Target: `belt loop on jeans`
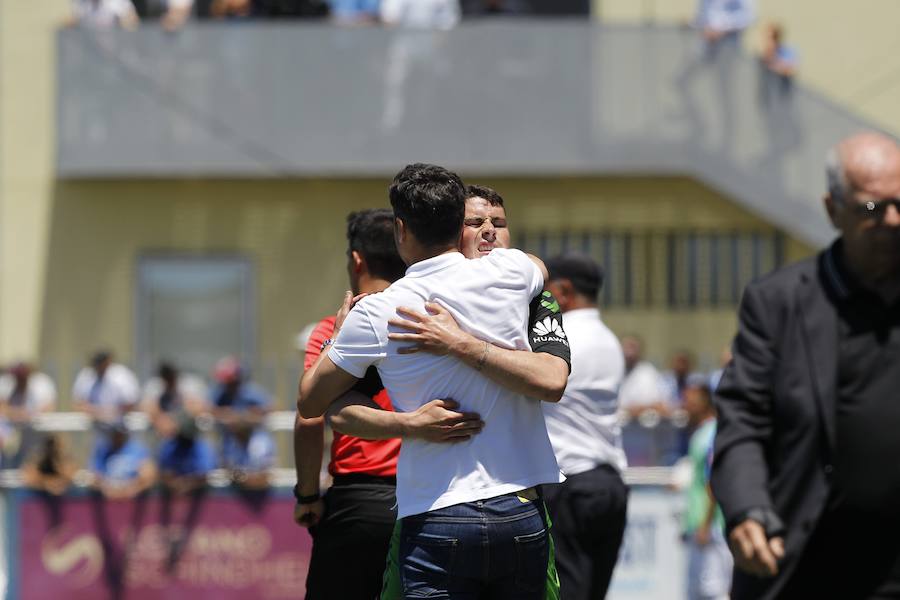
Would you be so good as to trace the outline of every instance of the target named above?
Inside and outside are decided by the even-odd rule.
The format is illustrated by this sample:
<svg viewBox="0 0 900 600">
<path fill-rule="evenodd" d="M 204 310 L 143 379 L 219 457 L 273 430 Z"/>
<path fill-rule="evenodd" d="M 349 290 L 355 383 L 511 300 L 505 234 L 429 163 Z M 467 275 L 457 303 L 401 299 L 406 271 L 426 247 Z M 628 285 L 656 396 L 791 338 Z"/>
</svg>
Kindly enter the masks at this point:
<svg viewBox="0 0 900 600">
<path fill-rule="evenodd" d="M 375 484 L 389 486 L 396 486 L 396 476 L 381 476 L 363 473 L 350 473 L 346 474 L 333 475 L 333 486 L 337 486 L 359 484 Z"/>
<path fill-rule="evenodd" d="M 540 486 L 533 486 L 513 493 L 521 498 L 523 498 L 532 501 L 536 501 L 542 498 L 542 492 Z"/>
</svg>

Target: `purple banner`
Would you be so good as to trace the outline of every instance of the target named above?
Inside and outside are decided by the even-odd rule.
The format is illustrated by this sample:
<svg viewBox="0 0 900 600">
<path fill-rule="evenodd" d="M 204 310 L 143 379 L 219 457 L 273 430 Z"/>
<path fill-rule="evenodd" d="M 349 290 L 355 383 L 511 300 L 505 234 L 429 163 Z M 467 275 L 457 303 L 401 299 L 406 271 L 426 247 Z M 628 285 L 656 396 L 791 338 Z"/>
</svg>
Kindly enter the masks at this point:
<svg viewBox="0 0 900 600">
<path fill-rule="evenodd" d="M 238 496 L 213 495 L 169 501 L 158 497 L 130 501 L 102 500 L 88 497 L 64 499 L 56 505 L 36 496 L 23 498 L 19 506 L 18 588 L 22 599 L 95 600 L 99 598 L 221 600 L 233 599 L 273 600 L 303 597 L 311 545 L 310 536 L 292 521 L 293 499 L 286 497 L 243 498 Z"/>
</svg>

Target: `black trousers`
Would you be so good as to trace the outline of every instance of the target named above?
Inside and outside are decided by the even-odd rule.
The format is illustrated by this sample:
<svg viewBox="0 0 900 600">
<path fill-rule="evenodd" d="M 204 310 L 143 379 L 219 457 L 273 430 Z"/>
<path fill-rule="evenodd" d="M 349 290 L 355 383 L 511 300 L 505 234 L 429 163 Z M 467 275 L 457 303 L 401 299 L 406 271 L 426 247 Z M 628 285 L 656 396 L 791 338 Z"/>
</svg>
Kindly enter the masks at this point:
<svg viewBox="0 0 900 600">
<path fill-rule="evenodd" d="M 779 597 L 786 600 L 797 598 L 833 598 L 843 600 L 880 600 L 900 598 L 900 521 L 896 517 L 882 518 L 869 514 L 854 514 L 840 512 L 825 515 L 817 525 L 794 572 Z"/>
<path fill-rule="evenodd" d="M 336 476 L 333 486 L 324 495 L 324 512 L 322 520 L 309 530 L 314 540 L 306 585 L 307 591 L 306 600 L 376 600 L 380 594 L 390 540 L 396 519 L 395 484 L 388 479 L 359 475 Z"/>
<path fill-rule="evenodd" d="M 618 556 L 625 530 L 628 489 L 618 472 L 607 464 L 569 477 L 563 483 L 543 486 L 543 493 L 552 521 L 551 533 L 555 544 L 557 567 L 560 580 L 560 595 L 562 600 L 597 600 L 605 597 Z"/>
</svg>

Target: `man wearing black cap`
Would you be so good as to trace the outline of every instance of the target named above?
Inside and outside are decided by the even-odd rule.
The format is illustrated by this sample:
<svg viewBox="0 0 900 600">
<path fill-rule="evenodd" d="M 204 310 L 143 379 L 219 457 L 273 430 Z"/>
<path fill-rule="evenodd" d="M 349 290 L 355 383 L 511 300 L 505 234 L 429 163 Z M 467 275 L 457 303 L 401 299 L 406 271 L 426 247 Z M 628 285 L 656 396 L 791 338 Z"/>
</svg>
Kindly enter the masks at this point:
<svg viewBox="0 0 900 600">
<path fill-rule="evenodd" d="M 550 259 L 546 263 L 549 273 L 547 288 L 556 298 L 564 316 L 572 360 L 572 368 L 564 395 L 558 404 L 543 404 L 546 423 L 559 465 L 567 478 L 562 484 L 544 485 L 544 493 L 554 526 L 553 531 L 560 584 L 567 600 L 585 600 L 605 597 L 625 530 L 628 490 L 620 476 L 626 465 L 617 416 L 618 406 L 618 389 L 624 375 L 624 356 L 618 340 L 602 321 L 596 303 L 604 275 L 598 264 L 585 255 L 568 254 Z M 538 322 L 532 335 L 537 333 L 542 324 Z"/>
</svg>

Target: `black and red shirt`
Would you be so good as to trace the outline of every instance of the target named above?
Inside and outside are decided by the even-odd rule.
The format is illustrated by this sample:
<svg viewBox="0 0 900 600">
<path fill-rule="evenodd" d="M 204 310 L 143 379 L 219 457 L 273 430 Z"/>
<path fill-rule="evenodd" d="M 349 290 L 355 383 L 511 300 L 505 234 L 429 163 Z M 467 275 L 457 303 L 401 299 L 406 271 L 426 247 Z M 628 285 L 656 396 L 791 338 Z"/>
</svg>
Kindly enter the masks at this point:
<svg viewBox="0 0 900 600">
<path fill-rule="evenodd" d="M 365 440 L 334 431 L 328 470 L 332 476 L 356 473 L 380 476 L 395 476 L 401 443 L 401 439 L 377 440 Z M 304 368 L 309 369 L 320 356 L 322 343 L 333 336 L 335 316 L 329 316 L 320 321 L 310 336 L 306 349 Z M 374 367 L 369 367 L 365 377 L 353 388 L 364 393 L 383 409 L 393 411 L 390 399 Z"/>
</svg>

